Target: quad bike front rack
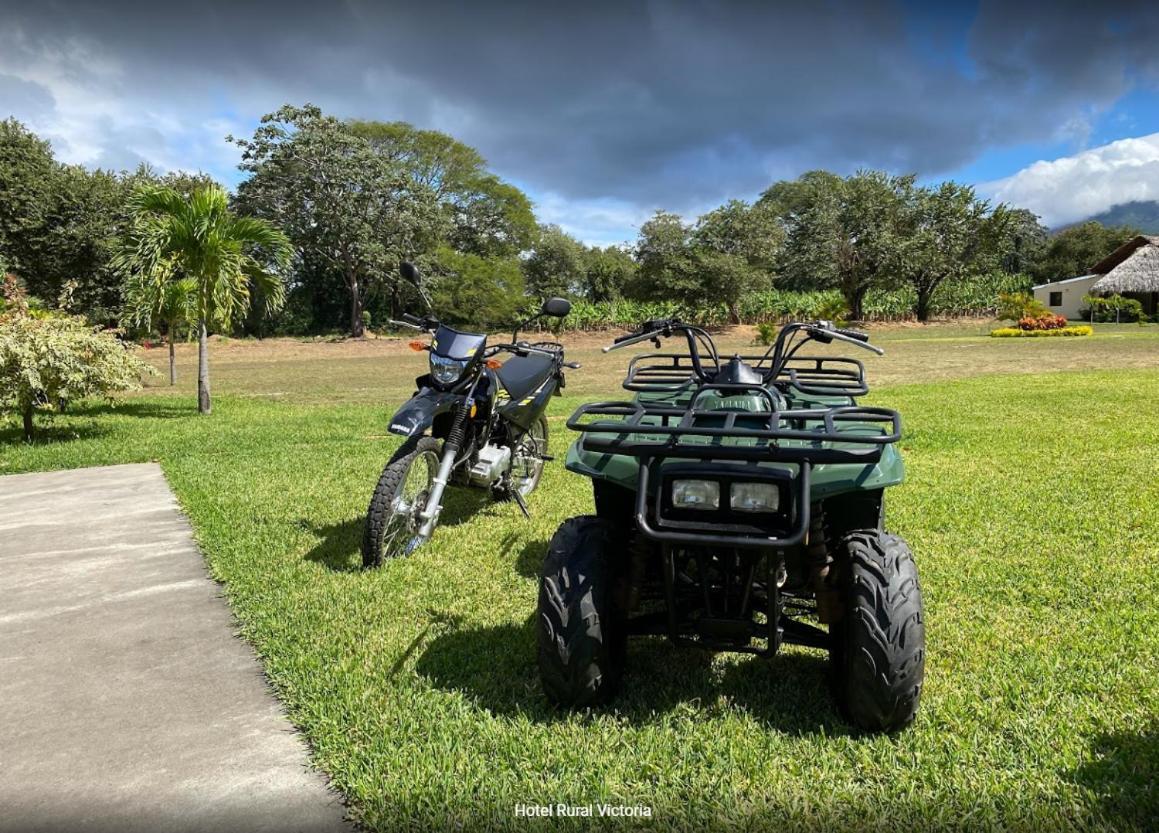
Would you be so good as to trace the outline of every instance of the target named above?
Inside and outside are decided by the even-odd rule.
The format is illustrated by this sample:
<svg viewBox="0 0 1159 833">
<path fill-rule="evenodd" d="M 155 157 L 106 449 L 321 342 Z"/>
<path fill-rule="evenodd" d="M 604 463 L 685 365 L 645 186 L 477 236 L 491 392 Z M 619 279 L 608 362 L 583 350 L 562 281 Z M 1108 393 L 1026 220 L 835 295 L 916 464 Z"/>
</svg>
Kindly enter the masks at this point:
<svg viewBox="0 0 1159 833">
<path fill-rule="evenodd" d="M 869 392 L 862 361 L 846 357 L 799 356 L 789 359 L 776 380 L 769 380 L 769 384 L 783 383 L 803 394 L 819 396 L 838 396 L 859 397 Z M 698 384 L 692 359 L 687 353 L 650 353 L 636 356 L 631 360 L 623 386 L 627 390 L 640 393 L 676 393 Z M 758 364 L 767 357 L 757 355 L 740 355 L 740 360 L 759 370 Z"/>
<path fill-rule="evenodd" d="M 763 386 L 741 383 L 708 383 L 698 386 L 686 406 L 644 401 L 611 401 L 584 404 L 567 420 L 567 427 L 582 434 L 583 450 L 602 454 L 631 456 L 639 459 L 635 514 L 639 529 L 650 538 L 668 543 L 738 547 L 786 547 L 801 543 L 809 527 L 810 475 L 812 466 L 822 464 L 876 464 L 885 446 L 901 439 L 901 416 L 892 409 L 858 405 L 780 410 L 777 399 Z M 699 530 L 694 523 L 665 523 L 661 515 L 661 465 L 670 460 L 703 461 L 712 465 L 698 465 L 699 476 L 742 481 L 778 481 L 792 509 L 773 534 L 752 525 L 712 523 Z M 762 397 L 765 407 L 760 411 L 724 410 L 702 406 L 710 392 L 727 397 L 744 394 Z M 649 501 L 657 513 L 655 522 L 649 522 Z M 750 464 L 764 462 L 789 466 L 759 467 Z"/>
</svg>

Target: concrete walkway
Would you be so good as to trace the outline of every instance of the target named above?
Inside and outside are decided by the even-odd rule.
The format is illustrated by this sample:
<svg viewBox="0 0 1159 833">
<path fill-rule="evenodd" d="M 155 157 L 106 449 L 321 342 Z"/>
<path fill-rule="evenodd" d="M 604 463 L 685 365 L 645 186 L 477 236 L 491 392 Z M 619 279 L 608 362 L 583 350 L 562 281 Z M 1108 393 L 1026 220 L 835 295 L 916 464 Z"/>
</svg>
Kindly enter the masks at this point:
<svg viewBox="0 0 1159 833">
<path fill-rule="evenodd" d="M 209 579 L 188 527 L 157 465 L 141 464 L 0 477 L 0 831 L 67 831 L 349 831 L 341 803 L 319 774 L 308 769 L 306 746 L 284 717 L 249 646 L 234 636 L 234 623 L 217 584 Z"/>
</svg>

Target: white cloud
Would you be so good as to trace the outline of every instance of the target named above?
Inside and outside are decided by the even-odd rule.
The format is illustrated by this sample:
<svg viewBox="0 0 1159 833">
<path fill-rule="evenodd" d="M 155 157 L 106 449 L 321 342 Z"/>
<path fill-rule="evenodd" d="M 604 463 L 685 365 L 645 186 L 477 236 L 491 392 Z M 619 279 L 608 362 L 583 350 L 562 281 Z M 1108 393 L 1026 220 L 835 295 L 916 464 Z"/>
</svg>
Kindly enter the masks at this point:
<svg viewBox="0 0 1159 833">
<path fill-rule="evenodd" d="M 559 225 L 564 231 L 589 245 L 604 246 L 632 242 L 640 225 L 647 219 L 651 212 L 620 199 L 568 199 L 554 192 L 537 195 L 534 201 L 535 212 L 541 223 Z"/>
<path fill-rule="evenodd" d="M 223 139 L 228 132 L 249 133 L 249 124 L 226 119 L 212 112 L 211 102 L 179 96 L 155 79 L 144 79 L 126 67 L 122 60 L 93 40 L 74 36 L 63 38 L 31 38 L 18 26 L 0 27 L 0 89 L 16 89 L 21 95 L 12 100 L 4 116 L 12 115 L 26 123 L 31 130 L 51 141 L 56 158 L 63 162 L 112 169 L 130 169 L 143 161 L 163 172 L 177 170 L 205 170 L 219 176 L 228 175 L 237 163 L 239 151 Z"/>
<path fill-rule="evenodd" d="M 1121 140 L 1052 161 L 1038 161 L 1007 178 L 979 185 L 978 190 L 994 200 L 1029 209 L 1042 217 L 1044 223 L 1051 227 L 1081 220 L 1125 202 L 1159 199 L 1159 132 L 1149 135 Z"/>
</svg>

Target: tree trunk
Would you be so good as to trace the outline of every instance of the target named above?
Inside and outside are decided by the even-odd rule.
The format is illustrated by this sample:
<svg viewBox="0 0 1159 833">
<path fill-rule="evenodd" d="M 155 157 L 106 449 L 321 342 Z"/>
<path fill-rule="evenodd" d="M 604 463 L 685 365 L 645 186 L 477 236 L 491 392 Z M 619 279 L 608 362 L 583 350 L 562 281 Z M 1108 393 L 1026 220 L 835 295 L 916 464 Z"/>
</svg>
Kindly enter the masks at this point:
<svg viewBox="0 0 1159 833">
<path fill-rule="evenodd" d="M 364 334 L 364 327 L 362 317 L 362 306 L 360 294 L 360 288 L 357 279 L 353 279 L 348 282 L 351 290 L 351 312 L 350 329 L 352 337 L 357 338 L 361 338 Z"/>
<path fill-rule="evenodd" d="M 924 288 L 918 288 L 917 293 L 917 299 L 915 312 L 918 321 L 924 323 L 928 321 L 930 310 L 930 304 L 932 297 L 932 289 Z"/>
<path fill-rule="evenodd" d="M 199 324 L 199 348 L 198 371 L 198 409 L 200 414 L 210 414 L 211 408 L 208 357 L 208 335 L 205 319 L 200 319 Z"/>
<path fill-rule="evenodd" d="M 170 385 L 174 386 L 176 382 L 175 351 L 173 336 L 173 327 L 171 324 L 168 329 L 167 336 L 169 359 L 169 371 Z"/>
<path fill-rule="evenodd" d="M 727 303 L 730 324 L 735 325 L 740 325 L 741 320 L 737 303 L 735 300 L 731 300 Z"/>
<path fill-rule="evenodd" d="M 34 429 L 33 420 L 34 409 L 32 401 L 25 402 L 22 407 L 23 427 L 24 439 L 30 442 L 33 438 L 33 433 Z"/>
<path fill-rule="evenodd" d="M 846 298 L 850 308 L 850 321 L 862 321 L 863 309 L 863 302 L 867 289 L 864 287 L 856 287 Z"/>
</svg>

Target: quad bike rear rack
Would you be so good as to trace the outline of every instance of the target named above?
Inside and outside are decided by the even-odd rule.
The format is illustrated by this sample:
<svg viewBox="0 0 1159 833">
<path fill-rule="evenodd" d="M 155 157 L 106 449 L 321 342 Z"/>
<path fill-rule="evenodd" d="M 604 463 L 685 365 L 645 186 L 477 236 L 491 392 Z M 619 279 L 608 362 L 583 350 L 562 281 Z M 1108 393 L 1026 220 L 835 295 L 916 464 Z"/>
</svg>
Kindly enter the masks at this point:
<svg viewBox="0 0 1159 833">
<path fill-rule="evenodd" d="M 779 410 L 777 400 L 765 387 L 749 384 L 706 383 L 695 388 L 686 407 L 663 402 L 609 401 L 583 405 L 567 420 L 567 428 L 582 433 L 582 450 L 599 454 L 632 456 L 639 459 L 635 514 L 639 529 L 648 537 L 669 543 L 734 547 L 788 547 L 802 542 L 809 528 L 810 474 L 813 464 L 873 465 L 880 460 L 884 447 L 901 438 L 901 416 L 892 409 L 855 405 L 824 408 Z M 792 481 L 791 511 L 783 514 L 775 530 L 749 524 L 713 522 L 711 531 L 695 529 L 696 524 L 674 523 L 661 517 L 663 486 L 661 464 L 669 460 L 705 462 L 695 469 L 701 476 L 740 481 Z M 702 407 L 708 393 L 729 396 L 744 394 L 761 396 L 767 408 L 756 412 Z M 748 465 L 759 462 L 795 465 L 795 475 L 785 468 Z M 649 520 L 649 502 L 655 510 L 655 523 Z"/>
<path fill-rule="evenodd" d="M 791 358 L 776 379 L 768 383 L 784 383 L 805 395 L 859 397 L 868 392 L 863 362 L 847 357 L 800 356 Z M 691 356 L 686 353 L 648 353 L 636 356 L 630 361 L 623 387 L 628 391 L 650 393 L 676 393 L 698 382 Z M 740 360 L 759 370 L 758 364 L 767 357 L 760 355 L 740 355 Z"/>
</svg>

